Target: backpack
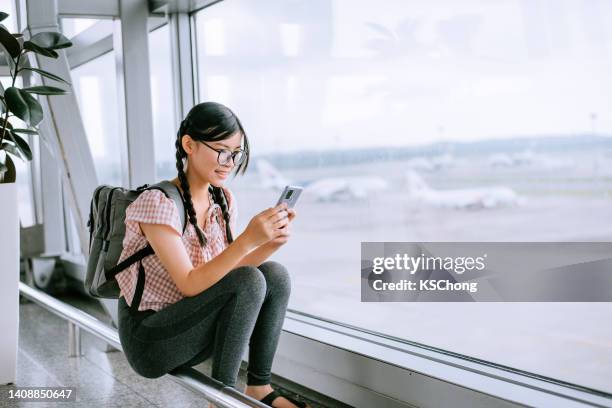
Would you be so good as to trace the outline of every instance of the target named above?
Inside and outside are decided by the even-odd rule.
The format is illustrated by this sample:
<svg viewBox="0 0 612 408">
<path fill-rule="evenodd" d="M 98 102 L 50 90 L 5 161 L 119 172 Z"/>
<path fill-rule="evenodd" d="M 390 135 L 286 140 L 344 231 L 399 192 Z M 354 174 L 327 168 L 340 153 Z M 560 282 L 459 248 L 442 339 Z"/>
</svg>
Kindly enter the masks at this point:
<svg viewBox="0 0 612 408">
<path fill-rule="evenodd" d="M 94 191 L 90 206 L 88 225 L 90 234 L 88 259 L 85 283 L 86 292 L 95 297 L 116 299 L 120 297 L 120 289 L 115 278 L 117 274 L 136 262 L 140 262 L 139 272 L 132 305 L 137 310 L 144 287 L 144 271 L 141 260 L 154 253 L 150 244 L 139 250 L 118 264 L 116 264 L 122 252 L 125 232 L 125 210 L 142 192 L 152 189 L 156 189 L 161 191 L 175 202 L 179 211 L 183 234 L 186 228 L 186 212 L 182 195 L 178 187 L 167 180 L 151 185 L 146 184 L 134 190 L 106 185 L 100 185 Z"/>
</svg>

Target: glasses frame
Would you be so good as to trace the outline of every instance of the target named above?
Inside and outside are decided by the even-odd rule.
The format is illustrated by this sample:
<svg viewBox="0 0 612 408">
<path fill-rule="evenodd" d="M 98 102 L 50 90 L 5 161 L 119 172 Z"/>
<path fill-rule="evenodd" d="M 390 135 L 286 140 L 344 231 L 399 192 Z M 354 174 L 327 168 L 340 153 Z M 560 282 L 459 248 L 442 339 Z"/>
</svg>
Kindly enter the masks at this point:
<svg viewBox="0 0 612 408">
<path fill-rule="evenodd" d="M 237 166 L 243 162 L 246 157 L 246 151 L 243 149 L 239 149 L 235 151 L 231 151 L 227 149 L 217 149 L 209 145 L 205 142 L 200 140 L 196 140 L 199 142 L 210 148 L 210 149 L 215 151 L 218 153 L 217 158 L 217 160 L 218 164 L 223 165 L 229 164 L 230 161 L 228 159 L 227 163 L 221 163 L 220 158 L 221 153 L 225 151 L 230 152 L 230 156 L 232 163 L 233 161 L 234 166 Z M 242 153 L 243 155 L 240 162 L 236 164 L 235 158 L 238 153 Z"/>
</svg>

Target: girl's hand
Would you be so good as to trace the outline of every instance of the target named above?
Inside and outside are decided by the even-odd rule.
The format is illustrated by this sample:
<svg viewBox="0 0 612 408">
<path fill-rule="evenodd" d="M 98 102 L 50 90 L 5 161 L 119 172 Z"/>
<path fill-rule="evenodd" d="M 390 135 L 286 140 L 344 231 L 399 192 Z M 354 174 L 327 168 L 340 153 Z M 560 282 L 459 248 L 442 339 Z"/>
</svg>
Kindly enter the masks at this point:
<svg viewBox="0 0 612 408">
<path fill-rule="evenodd" d="M 268 241 L 268 244 L 280 246 L 286 243 L 290 236 L 290 224 L 297 215 L 295 209 L 287 209 L 288 215 L 288 223 L 284 226 L 278 229 L 283 232 L 278 237 Z"/>
<path fill-rule="evenodd" d="M 277 206 L 268 208 L 253 217 L 250 221 L 243 233 L 250 243 L 255 247 L 257 247 L 267 242 L 280 236 L 284 230 L 280 229 L 289 223 L 289 218 L 286 203 L 282 203 Z"/>
</svg>

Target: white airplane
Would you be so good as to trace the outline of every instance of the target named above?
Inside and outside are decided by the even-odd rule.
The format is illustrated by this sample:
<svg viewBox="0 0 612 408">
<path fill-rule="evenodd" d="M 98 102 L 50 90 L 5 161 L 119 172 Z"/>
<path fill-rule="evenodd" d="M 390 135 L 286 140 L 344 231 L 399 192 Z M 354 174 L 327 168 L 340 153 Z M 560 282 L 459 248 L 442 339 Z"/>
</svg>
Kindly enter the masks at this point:
<svg viewBox="0 0 612 408">
<path fill-rule="evenodd" d="M 498 154 L 493 154 L 488 158 L 487 162 L 489 166 L 496 167 L 511 167 L 517 164 L 513 157 L 505 153 L 496 153 Z"/>
<path fill-rule="evenodd" d="M 424 171 L 431 172 L 437 170 L 436 166 L 428 159 L 424 157 L 416 157 L 410 159 L 405 162 L 405 165 L 409 168 L 418 171 Z"/>
<path fill-rule="evenodd" d="M 491 208 L 508 206 L 521 205 L 527 201 L 522 197 L 519 197 L 515 191 L 507 187 L 498 186 L 477 188 L 436 190 L 430 187 L 419 174 L 414 171 L 410 170 L 405 173 L 406 183 L 408 187 L 408 191 L 410 196 L 417 201 L 429 205 L 440 208 L 473 209 Z"/>
<path fill-rule="evenodd" d="M 318 201 L 335 201 L 347 199 L 365 199 L 371 193 L 388 189 L 389 185 L 388 181 L 379 177 L 371 176 L 349 176 L 345 177 L 336 177 L 319 179 L 307 184 L 304 190 L 316 197 Z"/>
<path fill-rule="evenodd" d="M 524 151 L 514 154 L 498 153 L 490 155 L 487 161 L 488 165 L 494 167 L 507 167 L 526 166 L 544 169 L 555 169 L 570 168 L 574 166 L 574 161 L 567 158 L 555 157 L 544 154 L 536 154 L 530 149 L 525 149 Z"/>
<path fill-rule="evenodd" d="M 442 169 L 447 168 L 453 167 L 456 163 L 457 159 L 453 157 L 450 153 L 446 153 L 440 155 L 429 157 L 418 156 L 407 160 L 403 163 L 409 168 L 418 171 L 434 172 Z"/>
<path fill-rule="evenodd" d="M 443 153 L 445 154 L 438 155 L 431 158 L 431 162 L 432 162 L 436 169 L 440 169 L 453 167 L 456 163 L 457 159 L 451 154 L 449 153 Z"/>
<path fill-rule="evenodd" d="M 389 184 L 387 180 L 374 176 L 364 176 L 328 177 L 310 180 L 292 180 L 287 178 L 267 160 L 263 159 L 259 159 L 257 163 L 258 174 L 261 180 L 261 187 L 268 188 L 281 189 L 288 185 L 298 185 L 304 187 L 304 192 L 315 197 L 319 201 L 334 201 L 350 199 L 364 199 L 371 193 L 389 188 Z"/>
</svg>

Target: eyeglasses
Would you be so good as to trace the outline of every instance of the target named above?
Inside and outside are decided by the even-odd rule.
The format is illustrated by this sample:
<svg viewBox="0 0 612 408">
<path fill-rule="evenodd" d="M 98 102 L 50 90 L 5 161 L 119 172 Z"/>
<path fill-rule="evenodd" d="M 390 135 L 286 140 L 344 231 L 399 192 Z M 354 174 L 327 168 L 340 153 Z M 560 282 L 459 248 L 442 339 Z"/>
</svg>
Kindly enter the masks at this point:
<svg viewBox="0 0 612 408">
<path fill-rule="evenodd" d="M 218 154 L 217 160 L 220 165 L 225 165 L 229 163 L 231 158 L 236 166 L 240 164 L 246 158 L 246 154 L 244 150 L 240 149 L 233 152 L 225 149 L 216 149 L 203 141 L 197 140 L 199 142 L 205 145 L 211 149 L 217 152 Z"/>
</svg>

